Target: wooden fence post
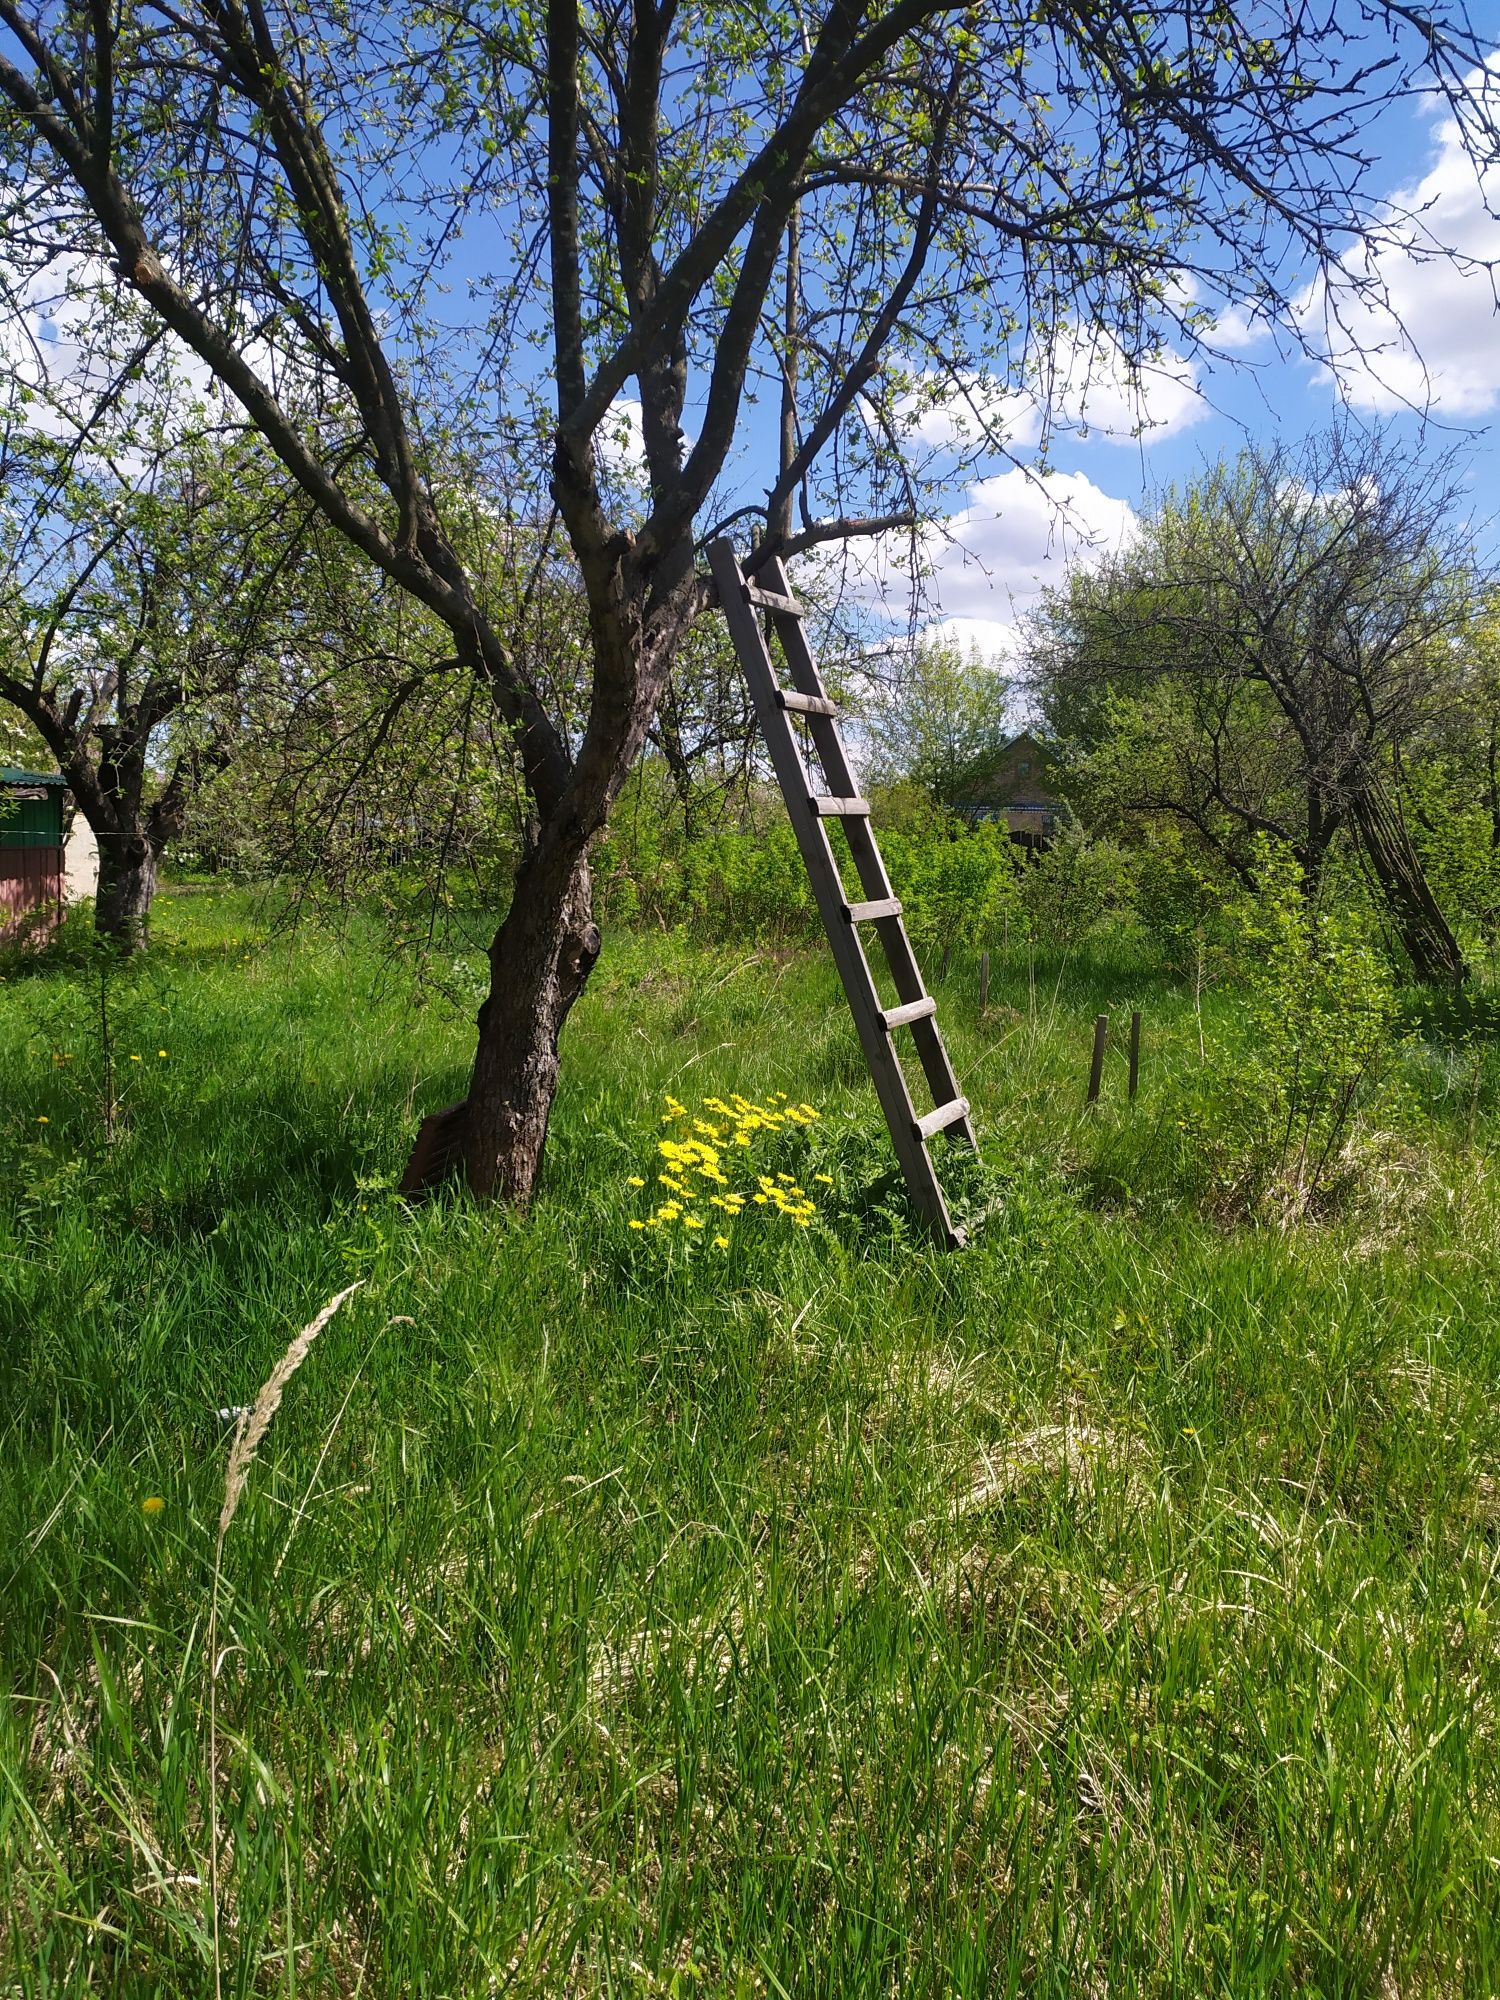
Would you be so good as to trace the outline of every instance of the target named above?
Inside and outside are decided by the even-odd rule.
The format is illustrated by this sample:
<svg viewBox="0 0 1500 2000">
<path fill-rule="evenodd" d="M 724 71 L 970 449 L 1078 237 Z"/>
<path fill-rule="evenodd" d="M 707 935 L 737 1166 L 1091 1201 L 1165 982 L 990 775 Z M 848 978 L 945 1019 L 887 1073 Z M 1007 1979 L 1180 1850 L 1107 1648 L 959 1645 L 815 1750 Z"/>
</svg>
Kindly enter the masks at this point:
<svg viewBox="0 0 1500 2000">
<path fill-rule="evenodd" d="M 1099 1014 L 1095 1021 L 1092 1059 L 1087 1101 L 1090 1106 L 1096 1104 L 1100 1096 L 1104 1060 L 1108 1035 L 1108 1014 Z"/>
<path fill-rule="evenodd" d="M 1128 1095 L 1131 1102 L 1136 1099 L 1138 1083 L 1142 1020 L 1142 1013 L 1137 1010 L 1132 1013 L 1131 1020 L 1128 1059 Z"/>
</svg>

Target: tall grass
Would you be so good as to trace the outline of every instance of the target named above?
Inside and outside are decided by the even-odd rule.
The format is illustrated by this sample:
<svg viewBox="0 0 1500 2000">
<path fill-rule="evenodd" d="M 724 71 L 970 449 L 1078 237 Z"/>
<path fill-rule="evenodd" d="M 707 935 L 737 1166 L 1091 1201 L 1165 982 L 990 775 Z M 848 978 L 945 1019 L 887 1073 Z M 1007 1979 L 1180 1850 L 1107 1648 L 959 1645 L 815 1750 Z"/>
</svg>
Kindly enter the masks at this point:
<svg viewBox="0 0 1500 2000">
<path fill-rule="evenodd" d="M 15 1994 L 202 1993 L 214 1984 L 214 1813 L 223 1991 L 248 1994 L 1482 1994 L 1500 1990 L 1495 1591 L 1499 1523 L 1493 1066 L 1434 1027 L 1405 1057 L 1419 1113 L 1349 1208 L 1318 1228 L 1229 1228 L 1181 1163 L 1180 1101 L 1201 1071 L 1193 1006 L 1126 945 L 1060 968 L 1003 963 L 979 1020 L 973 966 L 954 962 L 943 1017 L 1006 1199 L 961 1257 L 934 1254 L 855 1184 L 881 1167 L 867 1087 L 836 985 L 819 957 L 615 937 L 572 1024 L 543 1197 L 523 1223 L 451 1197 L 408 1211 L 390 1192 L 417 1115 L 460 1094 L 471 1032 L 458 1008 L 414 997 L 361 936 L 271 936 L 245 901 L 167 896 L 161 954 L 111 993 L 118 1115 L 106 1146 L 88 968 L 8 967 L 0 1012 L 0 1968 Z M 631 1249 L 629 1174 L 649 1172 L 661 1097 L 734 1089 L 811 1097 L 842 1180 L 820 1228 L 748 1237 L 731 1259 L 648 1260 Z M 217 1647 L 206 1645 L 232 1424 L 320 1305 L 363 1282 L 307 1353 L 222 1545 Z M 1115 1058 L 1102 1114 L 1083 1108 L 1092 1015 L 1146 1009 L 1144 1092 L 1131 1114 Z M 1210 1048 L 1230 1046 L 1228 994 L 1210 996 Z"/>
</svg>

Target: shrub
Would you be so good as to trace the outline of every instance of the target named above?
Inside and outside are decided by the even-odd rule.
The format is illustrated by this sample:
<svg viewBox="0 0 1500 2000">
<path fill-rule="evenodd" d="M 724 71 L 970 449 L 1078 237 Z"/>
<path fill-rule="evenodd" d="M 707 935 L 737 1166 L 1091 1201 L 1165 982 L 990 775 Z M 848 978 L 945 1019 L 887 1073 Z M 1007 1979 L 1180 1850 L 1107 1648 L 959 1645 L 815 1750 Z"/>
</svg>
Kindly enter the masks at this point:
<svg viewBox="0 0 1500 2000">
<path fill-rule="evenodd" d="M 1237 936 L 1236 973 L 1243 992 L 1248 1043 L 1236 1086 L 1220 1093 L 1223 1118 L 1239 1139 L 1241 1189 L 1258 1199 L 1277 1194 L 1298 1213 L 1327 1204 L 1359 1176 L 1352 1143 L 1359 1117 L 1379 1104 L 1394 1108 L 1388 1087 L 1399 998 L 1370 913 L 1357 897 L 1310 896 L 1299 864 L 1286 848 L 1263 840 L 1257 851 L 1257 890 L 1240 898 L 1230 912 Z"/>
</svg>

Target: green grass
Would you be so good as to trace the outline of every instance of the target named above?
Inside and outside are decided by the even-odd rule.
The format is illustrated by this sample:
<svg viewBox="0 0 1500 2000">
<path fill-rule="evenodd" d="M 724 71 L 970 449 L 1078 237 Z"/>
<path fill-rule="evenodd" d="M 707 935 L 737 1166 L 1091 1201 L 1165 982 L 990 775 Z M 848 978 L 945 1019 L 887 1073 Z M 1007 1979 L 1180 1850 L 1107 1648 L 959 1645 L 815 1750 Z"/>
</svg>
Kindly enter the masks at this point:
<svg viewBox="0 0 1500 2000">
<path fill-rule="evenodd" d="M 990 1017 L 975 1019 L 973 966 L 954 967 L 943 1018 L 1006 1199 L 964 1255 L 939 1257 L 865 1188 L 885 1167 L 847 1014 L 818 956 L 615 937 L 570 1027 L 544 1194 L 524 1223 L 450 1198 L 410 1212 L 389 1193 L 418 1114 L 461 1095 L 472 1034 L 458 1005 L 414 996 L 360 935 L 272 934 L 246 898 L 166 896 L 157 955 L 110 994 L 122 1114 L 105 1146 L 96 989 L 85 966 L 8 967 L 0 1000 L 0 1990 L 21 1995 L 212 1993 L 209 1796 L 222 1834 L 219 1985 L 229 1995 L 1490 1994 L 1500 1989 L 1498 1222 L 1490 1067 L 1433 1035 L 1406 1058 L 1421 1117 L 1337 1219 L 1315 1228 L 1227 1228 L 1175 1168 L 1176 1105 L 1200 1064 L 1192 1004 L 1126 945 L 1032 982 L 1020 957 L 998 967 Z M 731 1091 L 805 1095 L 825 1113 L 813 1144 L 841 1181 L 818 1228 L 751 1226 L 729 1255 L 669 1261 L 628 1232 L 663 1096 Z M 207 1627 L 228 1440 L 213 1409 L 250 1401 L 299 1327 L 355 1277 L 364 1281 L 289 1386 L 223 1550 L 216 1764 L 209 1759 Z M 1103 1114 L 1082 1111 L 1092 1015 L 1146 1008 L 1145 1086 L 1131 1114 L 1116 1054 Z M 1211 998 L 1209 1048 L 1228 1047 L 1229 997 Z"/>
</svg>

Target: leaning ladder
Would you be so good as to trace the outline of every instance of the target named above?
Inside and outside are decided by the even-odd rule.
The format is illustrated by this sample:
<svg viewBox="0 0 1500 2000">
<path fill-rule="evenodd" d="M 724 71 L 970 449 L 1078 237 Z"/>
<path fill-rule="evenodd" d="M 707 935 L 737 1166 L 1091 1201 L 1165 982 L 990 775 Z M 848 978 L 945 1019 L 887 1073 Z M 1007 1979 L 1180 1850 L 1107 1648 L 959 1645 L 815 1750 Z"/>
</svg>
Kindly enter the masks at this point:
<svg viewBox="0 0 1500 2000">
<path fill-rule="evenodd" d="M 746 580 L 730 541 L 719 539 L 707 552 L 722 611 L 744 673 L 897 1156 L 913 1201 L 945 1247 L 961 1247 L 966 1235 L 950 1214 L 928 1145 L 944 1130 L 974 1148 L 976 1139 L 967 1099 L 961 1095 L 918 964 L 871 825 L 869 803 L 859 796 L 831 701 L 816 668 L 799 606 L 778 559 L 765 563 L 763 584 Z M 914 1106 L 894 1039 L 900 1029 L 909 1029 L 935 1108 L 922 1115 Z M 883 949 L 899 1004 L 885 1008 L 870 968 L 859 927 L 872 923 Z M 866 900 L 851 903 L 823 821 L 840 819 Z M 801 717 L 810 732 L 827 791 L 813 791 L 791 718 Z M 793 688 L 781 687 L 756 612 L 766 613 L 792 677 Z"/>
</svg>

